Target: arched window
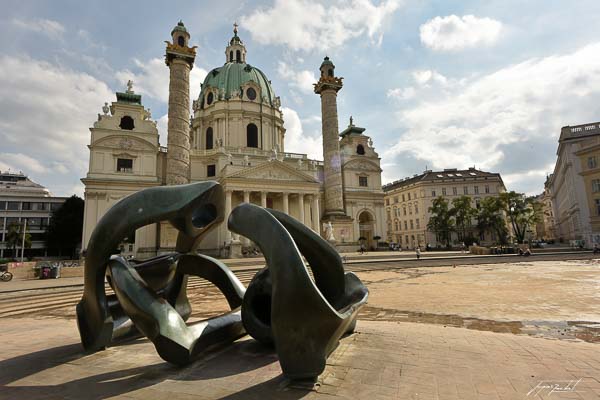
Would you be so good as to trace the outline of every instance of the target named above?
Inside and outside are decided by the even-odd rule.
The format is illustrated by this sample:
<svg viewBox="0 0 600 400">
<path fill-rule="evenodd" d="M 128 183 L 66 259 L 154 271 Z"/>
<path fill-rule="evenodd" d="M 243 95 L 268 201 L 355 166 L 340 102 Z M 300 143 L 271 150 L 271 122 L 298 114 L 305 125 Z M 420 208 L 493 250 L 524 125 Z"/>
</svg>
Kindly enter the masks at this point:
<svg viewBox="0 0 600 400">
<path fill-rule="evenodd" d="M 178 39 L 178 45 L 183 47 L 184 45 L 185 47 L 185 40 L 183 36 L 179 36 Z"/>
<path fill-rule="evenodd" d="M 237 62 L 241 62 L 241 54 L 240 50 L 237 50 L 236 53 L 236 60 Z"/>
<path fill-rule="evenodd" d="M 212 127 L 208 127 L 206 131 L 206 149 L 213 149 L 213 131 Z"/>
<path fill-rule="evenodd" d="M 251 147 L 258 148 L 258 129 L 256 125 L 252 123 L 247 125 L 247 147 Z"/>
<path fill-rule="evenodd" d="M 356 149 L 356 153 L 360 155 L 364 155 L 365 154 L 365 150 L 363 146 L 364 145 L 359 144 Z"/>
<path fill-rule="evenodd" d="M 233 62 L 233 52 L 231 49 L 229 56 L 230 63 L 231 62 Z"/>
<path fill-rule="evenodd" d="M 209 92 L 207 96 L 207 97 L 206 101 L 207 105 L 211 105 L 214 99 L 214 96 L 212 92 Z"/>
<path fill-rule="evenodd" d="M 134 121 L 132 117 L 128 116 L 125 116 L 121 118 L 121 119 L 119 127 L 122 129 L 129 130 L 133 130 L 134 128 Z"/>
</svg>

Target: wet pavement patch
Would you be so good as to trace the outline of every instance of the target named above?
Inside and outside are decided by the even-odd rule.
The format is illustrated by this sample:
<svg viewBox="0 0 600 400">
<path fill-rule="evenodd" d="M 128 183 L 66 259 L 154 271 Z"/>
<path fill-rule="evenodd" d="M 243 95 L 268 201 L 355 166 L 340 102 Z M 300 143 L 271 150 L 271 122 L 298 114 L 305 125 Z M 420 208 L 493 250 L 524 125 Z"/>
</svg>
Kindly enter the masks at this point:
<svg viewBox="0 0 600 400">
<path fill-rule="evenodd" d="M 501 321 L 446 314 L 437 314 L 389 309 L 366 305 L 359 314 L 359 320 L 397 322 L 407 322 L 433 324 L 439 325 L 500 333 L 509 333 L 517 335 L 526 335 L 536 337 L 594 343 L 600 343 L 600 322 L 580 321 L 539 321 L 535 320 L 523 321 Z"/>
</svg>

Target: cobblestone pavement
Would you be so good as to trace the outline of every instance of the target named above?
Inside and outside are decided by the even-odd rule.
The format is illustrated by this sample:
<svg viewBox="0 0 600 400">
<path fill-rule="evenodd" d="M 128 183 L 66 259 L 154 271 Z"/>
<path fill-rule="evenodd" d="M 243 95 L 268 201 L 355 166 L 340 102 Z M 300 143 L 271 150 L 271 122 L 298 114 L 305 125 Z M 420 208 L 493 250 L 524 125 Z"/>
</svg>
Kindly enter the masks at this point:
<svg viewBox="0 0 600 400">
<path fill-rule="evenodd" d="M 566 261 L 511 264 L 425 268 L 397 271 L 374 271 L 358 273 L 371 289 L 370 302 L 361 314 L 356 333 L 343 339 L 328 361 L 327 368 L 313 390 L 291 389 L 282 377 L 275 353 L 246 337 L 223 349 L 207 354 L 205 358 L 185 368 L 175 368 L 162 361 L 147 340 L 140 339 L 93 354 L 82 353 L 72 309 L 49 316 L 0 317 L 0 329 L 3 346 L 0 353 L 0 399 L 97 399 L 118 398 L 141 399 L 297 399 L 301 398 L 402 399 L 600 399 L 600 292 L 600 265 L 595 261 Z M 204 290 L 192 299 L 198 319 L 223 311 L 227 306 L 216 292 Z"/>
</svg>

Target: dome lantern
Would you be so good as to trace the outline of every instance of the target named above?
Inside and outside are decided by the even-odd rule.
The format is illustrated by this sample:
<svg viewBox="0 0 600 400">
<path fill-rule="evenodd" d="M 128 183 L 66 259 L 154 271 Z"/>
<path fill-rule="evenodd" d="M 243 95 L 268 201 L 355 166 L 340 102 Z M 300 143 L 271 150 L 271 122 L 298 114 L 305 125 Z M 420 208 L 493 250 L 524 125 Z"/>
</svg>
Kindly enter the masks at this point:
<svg viewBox="0 0 600 400">
<path fill-rule="evenodd" d="M 234 29 L 233 28 L 234 35 L 229 42 L 227 47 L 225 51 L 226 57 L 226 63 L 246 63 L 246 49 L 242 41 L 238 35 L 238 23 L 233 23 Z"/>
</svg>

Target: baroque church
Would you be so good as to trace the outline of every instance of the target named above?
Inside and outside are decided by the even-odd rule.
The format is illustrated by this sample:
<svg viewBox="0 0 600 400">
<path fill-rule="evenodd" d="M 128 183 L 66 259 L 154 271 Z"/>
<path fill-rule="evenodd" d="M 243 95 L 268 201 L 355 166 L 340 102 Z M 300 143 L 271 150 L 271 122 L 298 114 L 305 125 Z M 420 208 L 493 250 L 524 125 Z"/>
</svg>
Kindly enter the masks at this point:
<svg viewBox="0 0 600 400">
<path fill-rule="evenodd" d="M 370 137 L 364 134 L 365 129 L 354 125 L 351 117 L 349 126 L 340 132 L 338 126 L 337 95 L 343 85 L 342 78 L 336 76 L 334 63 L 326 56 L 320 67 L 320 77 L 313 90 L 320 96 L 322 115 L 323 161 L 311 160 L 304 154 L 285 152 L 285 131 L 280 98 L 276 96 L 270 81 L 261 70 L 247 62 L 247 50 L 234 25 L 234 33 L 225 50 L 225 63 L 209 72 L 201 86 L 200 96 L 192 101 L 190 117 L 189 76 L 196 54 L 196 46 L 189 46 L 190 35 L 181 20 L 171 32 L 172 42 L 166 42 L 165 62 L 170 71 L 168 117 L 167 147 L 160 146 L 156 123 L 143 105 L 141 95 L 135 93 L 130 82 L 126 91 L 116 93 L 116 101 L 105 105 L 91 129 L 90 154 L 88 174 L 82 180 L 85 186 L 85 209 L 83 239 L 83 251 L 87 248 L 91 234 L 98 221 L 110 207 L 129 194 L 153 186 L 183 184 L 208 180 L 219 181 L 225 192 L 225 221 L 200 244 L 203 252 L 223 257 L 239 255 L 232 249 L 253 247 L 248 239 L 234 235 L 227 229 L 227 218 L 232 209 L 242 202 L 248 202 L 282 211 L 299 220 L 334 244 L 340 252 L 356 250 L 361 241 L 371 247 L 376 245 L 374 237 L 386 238 L 385 226 L 384 195 L 382 190 L 380 160 Z M 143 259 L 172 250 L 175 245 L 175 230 L 165 223 L 146 226 L 130 234 L 123 244 L 123 253 Z"/>
</svg>

